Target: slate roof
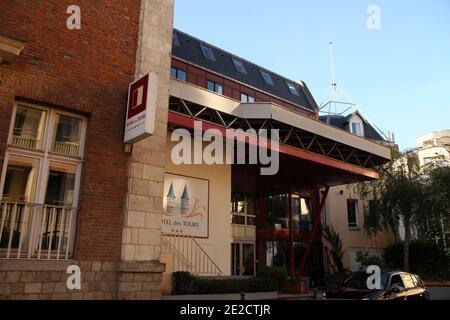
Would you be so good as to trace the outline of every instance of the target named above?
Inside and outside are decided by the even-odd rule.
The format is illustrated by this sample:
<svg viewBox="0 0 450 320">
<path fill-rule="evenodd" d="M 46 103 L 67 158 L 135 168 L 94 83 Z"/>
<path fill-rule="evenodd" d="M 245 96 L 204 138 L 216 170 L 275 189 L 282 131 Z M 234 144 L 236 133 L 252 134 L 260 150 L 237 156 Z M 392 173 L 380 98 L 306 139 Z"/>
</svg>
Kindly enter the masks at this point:
<svg viewBox="0 0 450 320">
<path fill-rule="evenodd" d="M 184 60 L 193 64 L 223 75 L 259 90 L 293 103 L 314 111 L 314 107 L 308 99 L 304 88 L 294 81 L 284 77 L 228 52 L 185 33 L 174 28 L 174 38 L 172 49 L 172 56 Z M 202 52 L 201 44 L 211 48 L 217 61 L 213 62 L 207 59 Z M 233 61 L 233 58 L 242 62 L 246 70 L 246 74 L 238 71 Z M 274 85 L 267 84 L 264 80 L 260 70 L 269 73 L 273 81 Z M 298 96 L 293 94 L 289 89 L 287 82 L 294 85 L 298 93 Z"/>
<path fill-rule="evenodd" d="M 338 115 L 320 116 L 320 121 L 327 123 L 327 117 L 329 117 L 329 124 L 344 130 L 348 131 L 348 123 L 353 114 L 353 113 L 346 116 Z M 359 116 L 362 120 L 364 125 L 364 134 L 365 138 L 378 141 L 383 141 L 385 140 L 371 124 L 363 117 L 357 112 Z"/>
</svg>

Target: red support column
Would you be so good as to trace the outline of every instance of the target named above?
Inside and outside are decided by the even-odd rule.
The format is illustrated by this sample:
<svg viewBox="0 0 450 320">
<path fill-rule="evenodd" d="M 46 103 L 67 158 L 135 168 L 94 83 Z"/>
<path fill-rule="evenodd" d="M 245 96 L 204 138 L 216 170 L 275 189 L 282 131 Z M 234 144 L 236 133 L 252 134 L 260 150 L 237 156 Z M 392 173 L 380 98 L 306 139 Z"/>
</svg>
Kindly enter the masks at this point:
<svg viewBox="0 0 450 320">
<path fill-rule="evenodd" d="M 258 212 L 257 219 L 256 242 L 256 247 L 257 269 L 261 267 L 266 266 L 266 256 L 265 225 L 265 217 L 266 211 L 264 197 L 259 195 L 258 200 Z"/>
<path fill-rule="evenodd" d="M 294 232 L 293 228 L 292 207 L 292 195 L 290 192 L 288 195 L 288 204 L 289 224 L 289 229 L 290 249 L 290 272 L 292 277 L 296 276 L 295 275 L 294 254 Z"/>
<path fill-rule="evenodd" d="M 312 230 L 308 245 L 300 263 L 300 264 L 299 276 L 302 276 L 305 266 L 310 254 L 313 244 L 314 241 L 317 235 L 317 232 L 320 225 L 321 219 L 321 215 L 323 211 L 325 204 L 326 199 L 329 191 L 329 187 L 328 186 L 325 188 L 325 192 L 323 196 L 317 213 L 314 221 Z"/>
</svg>

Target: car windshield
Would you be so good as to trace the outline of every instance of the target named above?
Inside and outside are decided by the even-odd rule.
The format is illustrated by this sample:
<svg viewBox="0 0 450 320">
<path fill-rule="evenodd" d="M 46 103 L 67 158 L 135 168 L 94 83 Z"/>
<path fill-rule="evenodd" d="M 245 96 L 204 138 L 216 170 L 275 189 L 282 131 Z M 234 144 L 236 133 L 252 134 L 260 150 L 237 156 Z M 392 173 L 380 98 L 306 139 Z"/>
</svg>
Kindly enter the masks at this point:
<svg viewBox="0 0 450 320">
<path fill-rule="evenodd" d="M 371 275 L 364 272 L 356 272 L 348 278 L 347 279 L 344 283 L 344 287 L 352 289 L 365 290 L 369 290 L 367 286 L 367 278 Z M 381 289 L 385 289 L 389 278 L 387 273 L 381 273 L 381 280 L 380 278 Z"/>
</svg>

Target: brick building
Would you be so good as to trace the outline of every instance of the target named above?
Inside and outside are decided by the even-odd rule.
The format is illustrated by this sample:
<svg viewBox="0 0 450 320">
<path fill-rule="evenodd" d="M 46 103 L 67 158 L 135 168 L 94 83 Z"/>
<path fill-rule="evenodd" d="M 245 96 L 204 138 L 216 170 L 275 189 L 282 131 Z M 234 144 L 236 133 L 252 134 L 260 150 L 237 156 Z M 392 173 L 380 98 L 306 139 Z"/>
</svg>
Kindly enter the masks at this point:
<svg viewBox="0 0 450 320">
<path fill-rule="evenodd" d="M 126 220 L 128 204 L 127 192 L 130 158 L 136 159 L 136 153 L 126 154 L 123 142 L 123 126 L 128 86 L 148 61 L 144 59 L 136 60 L 143 35 L 157 37 L 167 42 L 166 52 L 156 54 L 169 56 L 173 5 L 172 1 L 137 1 L 123 2 L 79 1 L 81 28 L 69 29 L 66 24 L 74 12 L 69 1 L 7 1 L 0 2 L 0 54 L 3 60 L 0 66 L 0 163 L 2 198 L 1 202 L 0 297 L 17 298 L 70 299 L 159 298 L 158 281 L 164 266 L 148 262 L 144 266 L 136 260 L 153 260 L 145 251 L 138 256 L 128 254 L 122 242 L 122 234 L 129 224 Z M 67 268 L 71 264 L 80 265 L 82 273 L 82 290 L 72 292 L 66 288 Z M 145 12 L 156 11 L 150 7 L 157 7 L 162 31 L 155 24 L 150 29 L 143 19 Z"/>
</svg>

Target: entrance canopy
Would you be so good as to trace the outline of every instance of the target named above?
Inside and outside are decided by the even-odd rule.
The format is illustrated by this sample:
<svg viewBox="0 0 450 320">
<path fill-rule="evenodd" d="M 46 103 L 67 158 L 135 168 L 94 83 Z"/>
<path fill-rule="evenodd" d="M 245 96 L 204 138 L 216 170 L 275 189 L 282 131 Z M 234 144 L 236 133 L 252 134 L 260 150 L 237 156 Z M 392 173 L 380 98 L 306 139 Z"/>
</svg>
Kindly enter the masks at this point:
<svg viewBox="0 0 450 320">
<path fill-rule="evenodd" d="M 273 194 L 293 190 L 309 189 L 319 187 L 338 185 L 377 179 L 376 167 L 381 165 L 390 160 L 390 148 L 368 140 L 322 122 L 305 116 L 271 103 L 241 103 L 237 101 L 184 82 L 173 79 L 171 81 L 169 108 L 169 130 L 181 127 L 193 129 L 195 120 L 202 121 L 202 130 L 214 128 L 225 133 L 226 129 L 241 129 L 245 131 L 249 129 L 277 129 L 279 133 L 279 170 L 277 174 L 272 176 L 260 176 L 260 166 L 254 165 L 233 165 L 233 189 L 244 192 Z"/>
</svg>

